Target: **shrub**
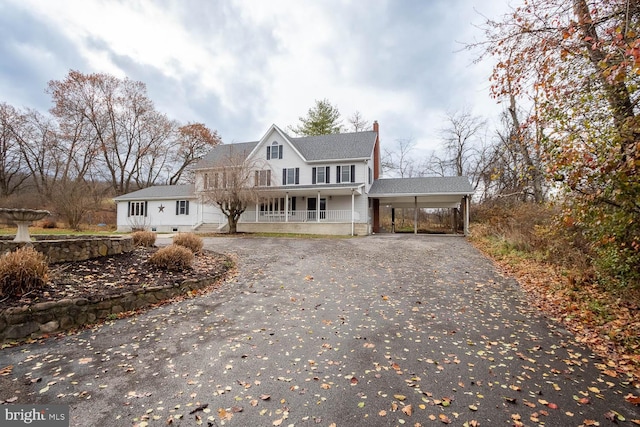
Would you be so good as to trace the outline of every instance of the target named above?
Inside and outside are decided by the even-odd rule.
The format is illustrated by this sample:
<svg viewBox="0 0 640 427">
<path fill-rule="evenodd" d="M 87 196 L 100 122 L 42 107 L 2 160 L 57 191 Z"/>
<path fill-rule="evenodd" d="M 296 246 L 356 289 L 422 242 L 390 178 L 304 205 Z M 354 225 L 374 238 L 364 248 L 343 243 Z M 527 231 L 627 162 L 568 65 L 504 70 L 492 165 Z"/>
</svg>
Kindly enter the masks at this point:
<svg viewBox="0 0 640 427">
<path fill-rule="evenodd" d="M 41 224 L 41 227 L 44 229 L 53 229 L 57 228 L 57 224 L 55 221 L 51 220 L 43 220 Z"/>
<path fill-rule="evenodd" d="M 23 246 L 15 251 L 6 253 L 0 257 L 0 296 L 20 296 L 44 285 L 48 278 L 48 264 L 45 256 L 31 247 Z"/>
<path fill-rule="evenodd" d="M 173 243 L 177 245 L 185 247 L 195 254 L 200 252 L 202 250 L 204 243 L 202 238 L 193 233 L 179 233 L 173 237 Z"/>
<path fill-rule="evenodd" d="M 150 247 L 154 246 L 157 237 L 156 233 L 149 231 L 137 231 L 132 234 L 133 244 L 136 246 Z"/>
<path fill-rule="evenodd" d="M 174 244 L 161 248 L 153 254 L 151 256 L 148 260 L 150 264 L 159 268 L 174 271 L 181 271 L 190 268 L 194 257 L 194 254 L 188 249 L 179 245 Z"/>
</svg>

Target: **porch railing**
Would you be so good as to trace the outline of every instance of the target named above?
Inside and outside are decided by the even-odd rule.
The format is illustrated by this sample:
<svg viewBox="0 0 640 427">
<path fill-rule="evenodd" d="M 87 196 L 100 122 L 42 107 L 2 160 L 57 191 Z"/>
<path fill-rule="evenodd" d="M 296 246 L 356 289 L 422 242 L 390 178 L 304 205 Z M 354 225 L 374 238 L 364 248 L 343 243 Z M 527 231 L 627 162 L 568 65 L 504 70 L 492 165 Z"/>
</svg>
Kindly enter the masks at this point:
<svg viewBox="0 0 640 427">
<path fill-rule="evenodd" d="M 314 210 L 297 210 L 291 211 L 285 216 L 285 211 L 258 212 L 257 221 L 255 211 L 249 211 L 242 214 L 239 222 L 261 222 L 259 223 L 277 222 L 351 222 L 352 214 L 352 210 L 322 210 L 318 211 Z M 359 221 L 360 214 L 355 211 L 354 216 L 355 221 Z"/>
</svg>

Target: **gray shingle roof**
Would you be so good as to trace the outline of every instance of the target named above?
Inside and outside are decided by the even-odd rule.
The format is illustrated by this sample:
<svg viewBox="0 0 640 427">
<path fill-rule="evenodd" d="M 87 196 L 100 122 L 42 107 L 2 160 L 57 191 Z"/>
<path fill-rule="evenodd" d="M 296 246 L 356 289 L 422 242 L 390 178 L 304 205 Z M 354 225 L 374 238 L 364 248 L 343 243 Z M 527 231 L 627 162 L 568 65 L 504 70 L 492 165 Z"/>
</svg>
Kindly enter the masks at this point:
<svg viewBox="0 0 640 427">
<path fill-rule="evenodd" d="M 387 195 L 420 195 L 443 194 L 473 194 L 474 190 L 467 177 L 458 176 L 452 177 L 427 177 L 405 178 L 388 178 L 375 180 L 368 194 L 373 197 Z"/>
<path fill-rule="evenodd" d="M 157 200 L 189 198 L 194 198 L 195 185 L 191 184 L 186 185 L 171 185 L 153 186 L 119 196 L 113 199 L 116 201 L 139 200 Z"/>
<path fill-rule="evenodd" d="M 237 155 L 240 155 L 246 158 L 256 146 L 259 142 L 248 142 L 244 143 L 222 144 L 216 146 L 198 161 L 195 167 L 195 169 L 215 166 L 220 163 L 228 162 L 228 159 L 232 158 Z"/>
<path fill-rule="evenodd" d="M 347 133 L 295 138 L 290 138 L 290 140 L 307 161 L 350 159 L 359 159 L 371 157 L 376 139 L 376 133 L 372 131 Z"/>
<path fill-rule="evenodd" d="M 320 161 L 362 159 L 370 157 L 376 141 L 376 133 L 371 131 L 302 137 L 291 137 L 278 128 L 301 154 L 307 162 Z M 248 156 L 258 143 L 258 141 L 241 143 L 222 144 L 215 147 L 196 164 L 195 169 L 209 167 L 225 160 L 236 154 Z"/>
</svg>

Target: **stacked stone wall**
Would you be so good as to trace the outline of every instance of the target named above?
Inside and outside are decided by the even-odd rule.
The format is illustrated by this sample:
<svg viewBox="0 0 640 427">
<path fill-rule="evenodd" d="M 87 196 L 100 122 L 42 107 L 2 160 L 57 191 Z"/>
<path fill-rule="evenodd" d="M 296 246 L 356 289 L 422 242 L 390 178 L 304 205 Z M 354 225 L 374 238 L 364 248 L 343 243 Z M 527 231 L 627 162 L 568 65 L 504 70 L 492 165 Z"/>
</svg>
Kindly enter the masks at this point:
<svg viewBox="0 0 640 427">
<path fill-rule="evenodd" d="M 19 307 L 10 307 L 0 311 L 0 342 L 12 341 L 27 338 L 35 338 L 43 335 L 76 329 L 105 320 L 117 318 L 120 313 L 149 307 L 177 296 L 202 289 L 218 281 L 227 271 L 223 271 L 216 276 L 201 280 L 187 280 L 183 282 L 170 285 L 150 287 L 94 300 L 82 298 L 43 302 Z"/>
<path fill-rule="evenodd" d="M 36 250 L 44 254 L 48 259 L 50 263 L 56 263 L 87 260 L 95 257 L 114 255 L 133 251 L 134 247 L 131 236 L 86 236 L 34 235 L 35 240 L 29 243 Z M 25 243 L 12 241 L 13 236 L 0 236 L 0 254 L 13 251 L 26 244 Z"/>
</svg>

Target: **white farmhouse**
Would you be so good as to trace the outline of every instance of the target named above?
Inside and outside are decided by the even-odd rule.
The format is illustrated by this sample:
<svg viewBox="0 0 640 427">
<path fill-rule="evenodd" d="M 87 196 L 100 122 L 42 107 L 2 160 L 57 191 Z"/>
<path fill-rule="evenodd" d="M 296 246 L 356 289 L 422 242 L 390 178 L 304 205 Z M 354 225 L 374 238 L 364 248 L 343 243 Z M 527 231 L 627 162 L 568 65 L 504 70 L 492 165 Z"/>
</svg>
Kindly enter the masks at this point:
<svg viewBox="0 0 640 427">
<path fill-rule="evenodd" d="M 381 179 L 379 126 L 375 121 L 372 131 L 292 138 L 275 125 L 271 126 L 259 141 L 235 144 L 223 144 L 215 147 L 196 164 L 194 185 L 154 186 L 116 197 L 118 230 L 122 232 L 142 228 L 160 232 L 185 231 L 206 232 L 225 231 L 227 226 L 226 218 L 215 205 L 203 203 L 205 192 L 212 186 L 224 185 L 224 176 L 217 170 L 232 154 L 246 156 L 247 164 L 256 165 L 252 185 L 258 188 L 261 197 L 244 212 L 238 224 L 238 232 L 268 232 L 347 235 L 364 235 L 379 232 L 379 206 L 402 208 L 461 208 L 465 213 L 465 234 L 468 228 L 468 208 L 473 189 L 466 177 L 393 178 Z"/>
</svg>

